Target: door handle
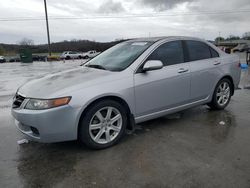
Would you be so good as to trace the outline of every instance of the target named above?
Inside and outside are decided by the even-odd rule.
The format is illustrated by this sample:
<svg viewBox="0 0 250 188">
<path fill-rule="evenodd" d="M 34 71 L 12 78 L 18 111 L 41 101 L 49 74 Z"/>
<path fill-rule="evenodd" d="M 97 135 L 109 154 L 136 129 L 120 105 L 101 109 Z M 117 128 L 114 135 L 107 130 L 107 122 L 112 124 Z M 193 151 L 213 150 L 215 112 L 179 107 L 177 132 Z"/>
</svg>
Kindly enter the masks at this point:
<svg viewBox="0 0 250 188">
<path fill-rule="evenodd" d="M 182 68 L 181 67 L 178 71 L 178 73 L 184 73 L 188 71 L 188 69 Z"/>
<path fill-rule="evenodd" d="M 217 61 L 212 64 L 216 65 L 220 65 L 222 63 Z"/>
</svg>

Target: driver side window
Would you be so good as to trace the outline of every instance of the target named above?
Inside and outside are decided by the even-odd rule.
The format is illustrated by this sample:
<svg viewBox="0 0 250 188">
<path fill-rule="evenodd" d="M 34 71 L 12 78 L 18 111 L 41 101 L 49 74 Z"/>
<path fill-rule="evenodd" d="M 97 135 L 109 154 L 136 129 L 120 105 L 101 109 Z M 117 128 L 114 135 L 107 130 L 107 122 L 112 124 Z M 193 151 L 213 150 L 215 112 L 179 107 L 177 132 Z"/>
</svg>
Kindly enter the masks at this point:
<svg viewBox="0 0 250 188">
<path fill-rule="evenodd" d="M 182 42 L 180 41 L 172 41 L 161 45 L 146 59 L 149 60 L 158 60 L 162 61 L 163 65 L 166 66 L 182 63 L 184 63 L 184 57 L 183 53 Z"/>
</svg>

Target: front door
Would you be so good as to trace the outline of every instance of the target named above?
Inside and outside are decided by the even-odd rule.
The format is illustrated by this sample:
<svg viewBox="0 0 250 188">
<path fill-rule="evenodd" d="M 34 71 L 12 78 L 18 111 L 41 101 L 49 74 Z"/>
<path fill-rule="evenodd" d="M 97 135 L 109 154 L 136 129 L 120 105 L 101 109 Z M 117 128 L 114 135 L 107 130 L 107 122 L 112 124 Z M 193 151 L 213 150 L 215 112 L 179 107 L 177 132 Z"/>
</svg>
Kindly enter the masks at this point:
<svg viewBox="0 0 250 188">
<path fill-rule="evenodd" d="M 140 72 L 134 75 L 134 79 L 136 107 L 136 115 L 137 117 L 146 115 L 150 114 L 185 104 L 189 101 L 190 97 L 190 71 L 189 64 L 184 62 L 184 58 L 182 45 L 182 41 L 171 41 L 161 45 L 149 56 L 145 62 L 148 60 L 159 60 L 163 62 L 164 66 L 162 69 L 150 71 L 144 73 Z"/>
</svg>

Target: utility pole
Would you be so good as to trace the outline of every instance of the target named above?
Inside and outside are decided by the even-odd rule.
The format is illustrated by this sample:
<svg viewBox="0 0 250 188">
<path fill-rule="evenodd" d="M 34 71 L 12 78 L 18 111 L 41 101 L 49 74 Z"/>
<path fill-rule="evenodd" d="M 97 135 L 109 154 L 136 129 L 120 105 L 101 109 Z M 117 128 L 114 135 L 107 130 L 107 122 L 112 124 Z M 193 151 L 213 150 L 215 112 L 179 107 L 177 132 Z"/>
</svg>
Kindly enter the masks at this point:
<svg viewBox="0 0 250 188">
<path fill-rule="evenodd" d="M 216 42 L 217 44 L 215 45 L 219 45 L 221 41 L 221 32 L 219 30 L 219 36 L 217 41 Z"/>
<path fill-rule="evenodd" d="M 51 56 L 51 51 L 50 40 L 49 27 L 48 20 L 47 7 L 46 0 L 44 0 L 45 12 L 46 20 L 47 32 L 48 44 L 48 48 L 49 56 Z"/>
</svg>

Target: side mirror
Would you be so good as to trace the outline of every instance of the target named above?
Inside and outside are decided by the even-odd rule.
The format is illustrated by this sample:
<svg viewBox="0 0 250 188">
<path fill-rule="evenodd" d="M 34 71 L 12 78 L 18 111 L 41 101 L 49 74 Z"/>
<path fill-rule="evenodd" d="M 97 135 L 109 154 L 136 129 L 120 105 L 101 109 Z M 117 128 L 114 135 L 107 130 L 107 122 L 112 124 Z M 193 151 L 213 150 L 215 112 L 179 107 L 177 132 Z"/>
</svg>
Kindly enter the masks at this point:
<svg viewBox="0 0 250 188">
<path fill-rule="evenodd" d="M 163 68 L 163 63 L 159 60 L 148 60 L 144 65 L 142 71 L 143 69 L 143 72 L 149 71 L 156 70 Z"/>
</svg>

